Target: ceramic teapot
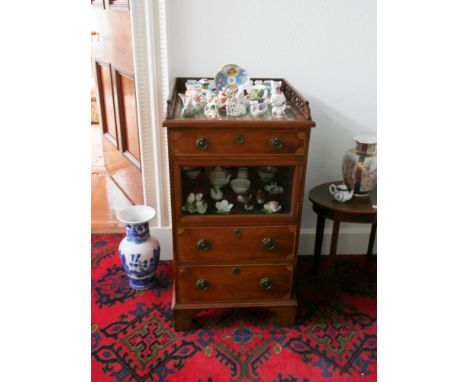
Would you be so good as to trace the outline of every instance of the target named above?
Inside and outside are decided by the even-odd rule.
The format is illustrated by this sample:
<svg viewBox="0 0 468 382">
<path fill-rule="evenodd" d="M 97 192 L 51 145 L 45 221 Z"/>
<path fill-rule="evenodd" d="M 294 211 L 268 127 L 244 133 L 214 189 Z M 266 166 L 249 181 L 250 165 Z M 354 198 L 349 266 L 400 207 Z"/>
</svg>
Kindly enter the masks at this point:
<svg viewBox="0 0 468 382">
<path fill-rule="evenodd" d="M 231 178 L 231 174 L 226 170 L 218 166 L 217 167 L 209 171 L 208 172 L 208 176 L 210 180 L 210 182 L 213 186 L 222 187 L 229 183 L 229 182 Z"/>
<path fill-rule="evenodd" d="M 353 195 L 354 191 L 353 190 L 349 190 L 346 185 L 342 184 L 337 185 L 333 184 L 332 183 L 329 187 L 329 191 L 333 196 L 335 200 L 341 203 L 343 203 L 351 199 Z"/>
</svg>

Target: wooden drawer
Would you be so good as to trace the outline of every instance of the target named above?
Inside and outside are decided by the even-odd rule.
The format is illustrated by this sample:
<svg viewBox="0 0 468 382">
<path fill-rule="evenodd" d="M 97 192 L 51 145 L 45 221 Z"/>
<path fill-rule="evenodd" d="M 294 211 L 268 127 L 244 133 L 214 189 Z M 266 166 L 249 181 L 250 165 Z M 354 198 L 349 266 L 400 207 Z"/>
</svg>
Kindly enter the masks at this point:
<svg viewBox="0 0 468 382">
<path fill-rule="evenodd" d="M 221 266 L 177 267 L 176 283 L 178 302 L 183 303 L 225 301 L 238 301 L 262 299 L 285 299 L 290 298 L 293 265 L 219 265 Z"/>
<path fill-rule="evenodd" d="M 249 260 L 276 260 L 293 259 L 296 239 L 296 226 L 268 227 L 262 226 L 260 227 L 208 227 L 179 229 L 177 236 L 177 260 L 181 262 L 227 262 Z"/>
<path fill-rule="evenodd" d="M 215 155 L 250 155 L 267 154 L 271 155 L 292 154 L 302 155 L 305 151 L 306 141 L 305 143 L 306 133 L 301 131 L 236 131 L 235 129 L 223 130 L 215 130 L 186 131 L 182 132 L 178 131 L 173 133 L 173 151 L 175 156 L 194 155 L 200 155 L 204 156 Z M 204 149 L 204 141 L 207 145 Z"/>
</svg>

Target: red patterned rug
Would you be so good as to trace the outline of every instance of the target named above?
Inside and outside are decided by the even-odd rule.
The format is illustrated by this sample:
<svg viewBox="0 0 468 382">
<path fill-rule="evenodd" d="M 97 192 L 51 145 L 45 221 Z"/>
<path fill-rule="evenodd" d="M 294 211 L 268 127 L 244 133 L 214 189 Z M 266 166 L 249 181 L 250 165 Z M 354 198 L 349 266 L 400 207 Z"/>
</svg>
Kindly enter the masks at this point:
<svg viewBox="0 0 468 382">
<path fill-rule="evenodd" d="M 331 303 L 321 302 L 317 294 L 317 280 L 310 276 L 312 264 L 310 256 L 299 257 L 297 289 L 299 304 L 296 326 L 289 328 L 277 328 L 272 323 L 273 318 L 268 311 L 257 309 L 211 311 L 198 317 L 195 330 L 174 333 L 171 313 L 172 283 L 172 262 L 161 262 L 157 268 L 157 288 L 140 292 L 132 290 L 120 265 L 117 249 L 123 235 L 117 234 L 92 235 L 92 382 L 188 381 L 201 382 L 249 381 L 290 382 L 347 381 L 376 381 L 376 359 L 377 349 L 376 326 L 376 288 L 375 263 L 369 272 L 364 265 L 364 256 L 337 256 L 338 292 Z"/>
</svg>

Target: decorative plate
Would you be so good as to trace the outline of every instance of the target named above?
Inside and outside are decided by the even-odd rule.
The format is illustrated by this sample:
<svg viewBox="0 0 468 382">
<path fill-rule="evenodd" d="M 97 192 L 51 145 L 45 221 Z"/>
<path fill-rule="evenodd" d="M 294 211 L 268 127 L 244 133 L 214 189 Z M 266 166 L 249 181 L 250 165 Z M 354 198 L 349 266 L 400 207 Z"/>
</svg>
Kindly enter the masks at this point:
<svg viewBox="0 0 468 382">
<path fill-rule="evenodd" d="M 237 65 L 229 64 L 231 65 L 225 65 L 217 74 L 215 78 L 216 88 L 219 90 L 226 86 L 231 85 L 236 85 L 238 86 L 244 84 L 249 78 L 247 71 Z"/>
</svg>

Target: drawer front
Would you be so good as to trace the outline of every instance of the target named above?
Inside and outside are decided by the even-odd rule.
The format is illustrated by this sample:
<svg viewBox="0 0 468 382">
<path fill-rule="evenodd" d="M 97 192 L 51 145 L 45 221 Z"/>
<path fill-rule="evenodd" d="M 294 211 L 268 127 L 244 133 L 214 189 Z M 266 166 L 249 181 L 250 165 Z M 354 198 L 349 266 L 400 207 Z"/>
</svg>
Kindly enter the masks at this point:
<svg viewBox="0 0 468 382">
<path fill-rule="evenodd" d="M 217 262 L 247 260 L 274 260 L 293 259 L 295 250 L 296 232 L 296 226 L 270 227 L 261 226 L 263 227 L 218 227 L 186 228 L 178 230 L 177 239 L 177 260 L 181 262 Z"/>
<path fill-rule="evenodd" d="M 241 301 L 261 299 L 286 299 L 290 297 L 293 266 L 289 265 L 221 265 L 222 266 L 177 267 L 176 285 L 177 289 L 177 298 L 180 303 L 235 301 Z"/>
<path fill-rule="evenodd" d="M 195 131 L 173 132 L 173 151 L 175 156 L 194 155 L 218 155 L 233 154 L 238 155 L 277 154 L 293 154 L 302 155 L 305 151 L 305 143 L 306 133 L 301 131 L 250 131 L 218 130 L 214 131 L 206 130 Z"/>
</svg>

